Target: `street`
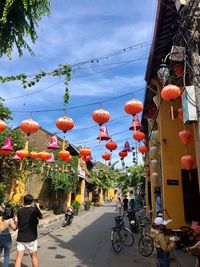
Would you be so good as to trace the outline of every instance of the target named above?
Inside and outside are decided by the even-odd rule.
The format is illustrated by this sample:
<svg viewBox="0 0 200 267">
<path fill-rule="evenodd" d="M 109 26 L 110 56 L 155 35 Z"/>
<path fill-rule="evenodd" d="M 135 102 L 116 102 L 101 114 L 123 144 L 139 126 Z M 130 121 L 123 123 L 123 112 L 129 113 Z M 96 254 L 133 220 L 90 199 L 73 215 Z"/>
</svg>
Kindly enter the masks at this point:
<svg viewBox="0 0 200 267">
<path fill-rule="evenodd" d="M 41 230 L 39 241 L 39 257 L 40 267 L 87 267 L 128 267 L 132 266 L 137 267 L 142 267 L 146 266 L 150 267 L 155 266 L 155 260 L 154 256 L 147 258 L 140 256 L 137 246 L 137 237 L 133 247 L 123 247 L 123 248 L 120 254 L 115 254 L 112 248 L 110 238 L 110 233 L 111 229 L 114 224 L 114 217 L 117 215 L 114 207 L 109 206 L 107 207 L 99 207 L 82 214 L 74 219 L 72 225 L 65 228 L 61 228 L 61 222 L 49 226 L 48 228 Z M 24 259 L 24 263 L 23 267 L 30 267 L 31 263 L 30 258 L 27 253 Z M 11 254 L 10 266 L 13 267 L 15 261 L 16 251 Z"/>
</svg>

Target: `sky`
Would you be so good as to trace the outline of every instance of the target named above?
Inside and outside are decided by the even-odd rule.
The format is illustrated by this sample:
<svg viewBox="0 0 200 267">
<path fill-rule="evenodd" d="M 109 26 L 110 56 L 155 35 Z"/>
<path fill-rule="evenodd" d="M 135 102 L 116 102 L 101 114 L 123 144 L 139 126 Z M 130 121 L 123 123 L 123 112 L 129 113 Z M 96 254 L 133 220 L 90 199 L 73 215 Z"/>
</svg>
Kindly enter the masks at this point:
<svg viewBox="0 0 200 267">
<path fill-rule="evenodd" d="M 26 50 L 23 57 L 19 58 L 18 54 L 14 50 L 12 61 L 3 56 L 0 60 L 0 75 L 10 76 L 20 73 L 34 74 L 42 69 L 46 71 L 52 71 L 60 64 L 71 64 L 76 70 L 69 83 L 70 99 L 66 109 L 66 115 L 74 120 L 75 125 L 73 129 L 67 133 L 66 137 L 69 142 L 77 146 L 87 146 L 91 148 L 93 160 L 102 161 L 101 154 L 106 152 L 105 141 L 100 144 L 96 139 L 99 133 L 99 127 L 92 119 L 92 111 L 102 108 L 110 112 L 110 121 L 106 124 L 109 134 L 118 145 L 118 149 L 113 151 L 112 162 L 119 160 L 118 152 L 123 149 L 125 141 L 129 142 L 131 146 L 136 146 L 135 142 L 132 137 L 133 132 L 129 130 L 133 118 L 124 111 L 124 104 L 129 100 L 134 98 L 143 101 L 146 83 L 144 79 L 154 27 L 157 1 L 153 0 L 114 0 L 78 0 L 74 1 L 66 0 L 52 0 L 51 14 L 40 21 L 37 29 L 38 39 L 34 45 L 29 42 L 35 54 L 33 57 Z M 30 117 L 30 112 L 33 119 L 37 121 L 41 127 L 52 133 L 58 132 L 55 123 L 58 118 L 64 115 L 63 111 L 48 112 L 43 110 L 62 109 L 64 106 L 63 98 L 65 87 L 63 78 L 48 77 L 29 89 L 23 89 L 19 82 L 13 82 L 0 84 L 0 96 L 5 100 L 4 105 L 12 111 L 14 119 L 8 123 L 10 127 L 16 127 L 24 120 Z M 133 165 L 131 152 L 125 160 L 127 166 Z M 80 64 L 85 61 L 89 62 L 86 64 Z M 85 107 L 79 106 L 91 104 Z M 59 134 L 62 138 L 63 134 Z"/>
</svg>

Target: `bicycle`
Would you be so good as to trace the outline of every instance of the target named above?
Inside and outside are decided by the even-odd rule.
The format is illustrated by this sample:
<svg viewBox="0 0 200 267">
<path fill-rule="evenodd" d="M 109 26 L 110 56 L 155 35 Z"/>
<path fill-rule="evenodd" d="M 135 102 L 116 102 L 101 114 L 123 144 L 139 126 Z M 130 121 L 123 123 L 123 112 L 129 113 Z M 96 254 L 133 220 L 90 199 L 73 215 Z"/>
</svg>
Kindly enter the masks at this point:
<svg viewBox="0 0 200 267">
<path fill-rule="evenodd" d="M 127 228 L 125 226 L 123 218 L 125 216 L 116 216 L 115 219 L 115 225 L 116 226 L 112 227 L 111 238 L 112 247 L 115 252 L 118 253 L 121 251 L 123 242 L 126 246 L 132 246 L 134 243 L 134 237 L 130 230 Z"/>
<path fill-rule="evenodd" d="M 140 215 L 142 217 L 139 217 L 140 221 L 139 222 L 139 227 L 141 230 L 141 235 L 138 241 L 138 247 L 139 251 L 142 256 L 147 257 L 151 255 L 153 253 L 154 249 L 154 242 L 152 237 L 147 233 L 146 232 L 146 226 L 148 226 L 150 225 L 150 221 L 146 214 L 144 217 L 144 213 Z"/>
</svg>

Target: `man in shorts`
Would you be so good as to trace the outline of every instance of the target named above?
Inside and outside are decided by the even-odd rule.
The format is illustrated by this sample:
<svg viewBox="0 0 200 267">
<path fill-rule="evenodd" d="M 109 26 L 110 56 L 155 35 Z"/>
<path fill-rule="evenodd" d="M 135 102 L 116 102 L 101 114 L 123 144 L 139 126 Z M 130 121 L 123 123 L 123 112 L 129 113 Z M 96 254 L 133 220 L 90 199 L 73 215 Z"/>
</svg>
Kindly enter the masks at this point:
<svg viewBox="0 0 200 267">
<path fill-rule="evenodd" d="M 37 226 L 39 222 L 39 220 L 37 220 L 42 218 L 42 214 L 39 205 L 39 203 L 35 203 L 35 206 L 33 206 L 33 196 L 30 194 L 28 194 L 24 196 L 24 207 L 19 210 L 17 214 L 18 226 L 17 247 L 17 256 L 16 260 L 15 267 L 21 267 L 25 249 L 27 249 L 30 254 L 33 267 L 39 267 L 38 259 L 37 254 L 37 236 L 38 238 L 37 230 Z"/>
</svg>

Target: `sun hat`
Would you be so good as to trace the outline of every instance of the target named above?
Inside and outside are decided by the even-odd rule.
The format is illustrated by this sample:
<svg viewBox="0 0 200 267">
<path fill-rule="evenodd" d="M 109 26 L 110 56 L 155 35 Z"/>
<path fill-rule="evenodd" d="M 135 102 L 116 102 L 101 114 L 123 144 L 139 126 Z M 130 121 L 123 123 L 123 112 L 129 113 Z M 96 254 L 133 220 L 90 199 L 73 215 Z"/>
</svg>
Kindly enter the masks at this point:
<svg viewBox="0 0 200 267">
<path fill-rule="evenodd" d="M 167 220 L 165 220 L 161 217 L 156 217 L 154 221 L 155 224 L 158 225 L 166 225 L 172 221 L 171 219 Z"/>
</svg>

